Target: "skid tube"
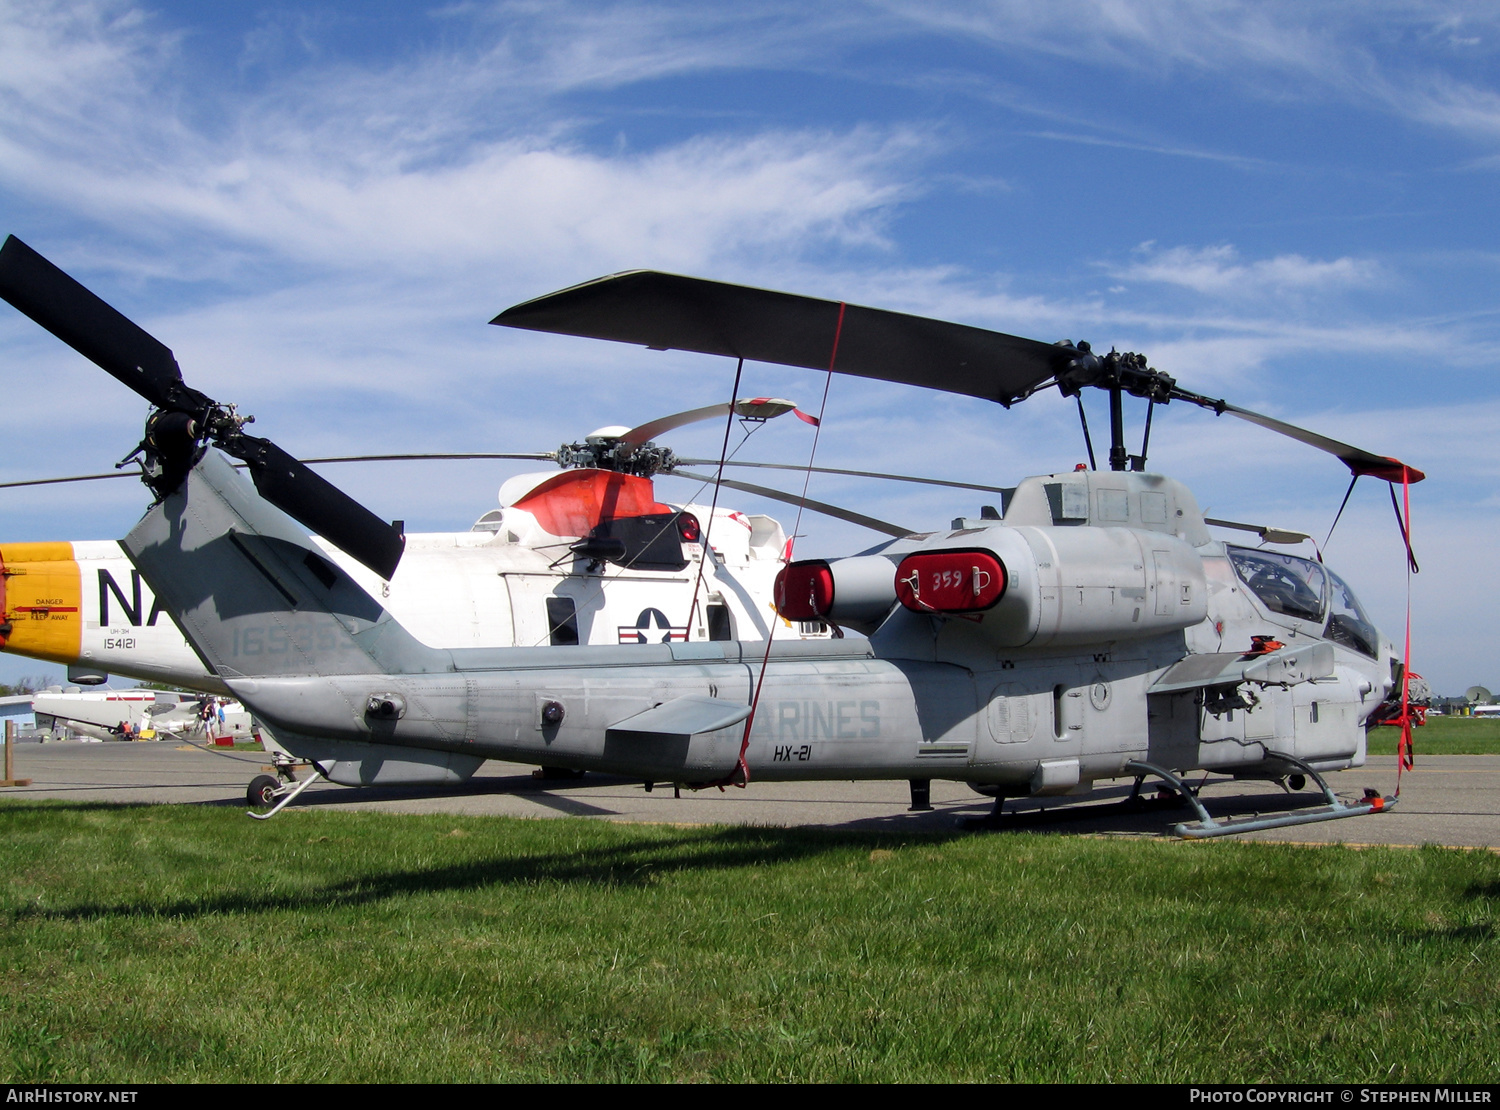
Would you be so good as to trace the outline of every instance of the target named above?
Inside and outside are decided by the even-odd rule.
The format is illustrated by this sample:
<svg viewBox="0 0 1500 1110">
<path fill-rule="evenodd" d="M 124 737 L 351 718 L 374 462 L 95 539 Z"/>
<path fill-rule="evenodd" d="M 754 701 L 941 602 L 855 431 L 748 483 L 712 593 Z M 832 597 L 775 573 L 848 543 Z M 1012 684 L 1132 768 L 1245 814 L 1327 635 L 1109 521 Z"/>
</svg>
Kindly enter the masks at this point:
<svg viewBox="0 0 1500 1110">
<path fill-rule="evenodd" d="M 1124 768 L 1141 776 L 1152 775 L 1160 778 L 1180 794 L 1198 813 L 1198 821 L 1177 824 L 1173 829 L 1174 835 L 1187 839 L 1199 839 L 1321 822 L 1386 811 L 1397 801 L 1367 789 L 1364 802 L 1351 805 L 1340 801 L 1320 774 L 1303 761 L 1285 754 L 1267 750 L 1267 756 L 1290 765 L 1314 780 L 1322 790 L 1328 804 L 1322 808 L 1270 817 L 1250 817 L 1217 821 L 1210 816 L 1198 798 L 1181 778 L 1167 769 L 1143 761 L 1131 760 Z"/>
</svg>

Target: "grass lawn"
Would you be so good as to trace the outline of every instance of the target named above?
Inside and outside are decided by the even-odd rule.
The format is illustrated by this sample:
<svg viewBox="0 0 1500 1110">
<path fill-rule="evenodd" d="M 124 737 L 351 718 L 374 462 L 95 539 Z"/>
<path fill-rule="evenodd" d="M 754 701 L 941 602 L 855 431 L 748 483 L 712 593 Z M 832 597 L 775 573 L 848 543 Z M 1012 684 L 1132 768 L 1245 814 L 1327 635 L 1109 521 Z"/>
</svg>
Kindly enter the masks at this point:
<svg viewBox="0 0 1500 1110">
<path fill-rule="evenodd" d="M 262 825 L 232 808 L 0 803 L 5 882 L 0 915 L 0 1063 L 6 1082 L 595 1080 L 1492 1081 L 1500 1071 L 1500 857 L 1476 852 L 1087 839 L 1053 834 L 962 834 L 905 839 L 801 830 L 655 827 L 568 819 L 534 820 L 289 811 Z"/>
<path fill-rule="evenodd" d="M 1413 736 L 1415 749 L 1418 757 L 1424 754 L 1500 754 L 1500 718 L 1441 717 L 1429 716 L 1425 725 L 1414 730 Z M 1369 732 L 1368 754 L 1395 755 L 1400 729 L 1382 726 Z"/>
</svg>

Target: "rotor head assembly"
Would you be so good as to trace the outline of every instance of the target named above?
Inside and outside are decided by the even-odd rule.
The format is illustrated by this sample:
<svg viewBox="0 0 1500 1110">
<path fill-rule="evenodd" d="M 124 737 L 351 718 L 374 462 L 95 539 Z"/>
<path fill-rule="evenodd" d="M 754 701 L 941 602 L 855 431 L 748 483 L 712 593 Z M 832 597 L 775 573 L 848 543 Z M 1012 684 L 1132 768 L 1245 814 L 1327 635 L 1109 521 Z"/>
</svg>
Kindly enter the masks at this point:
<svg viewBox="0 0 1500 1110">
<path fill-rule="evenodd" d="M 388 580 L 393 575 L 404 548 L 404 532 L 399 523 L 386 523 L 268 439 L 247 435 L 242 429 L 254 420 L 186 385 L 176 359 L 169 348 L 13 235 L 0 248 L 0 297 L 147 400 L 153 406 L 142 441 L 125 461 L 142 458 L 143 480 L 159 501 L 176 493 L 204 450 L 212 445 L 245 463 L 260 495 Z"/>
</svg>

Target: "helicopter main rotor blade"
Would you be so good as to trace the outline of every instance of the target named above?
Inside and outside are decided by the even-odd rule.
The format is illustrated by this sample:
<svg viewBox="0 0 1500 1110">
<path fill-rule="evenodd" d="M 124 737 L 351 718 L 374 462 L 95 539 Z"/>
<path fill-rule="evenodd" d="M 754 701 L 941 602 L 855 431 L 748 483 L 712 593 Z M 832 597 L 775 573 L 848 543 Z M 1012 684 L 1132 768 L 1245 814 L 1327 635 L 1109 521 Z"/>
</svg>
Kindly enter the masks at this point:
<svg viewBox="0 0 1500 1110">
<path fill-rule="evenodd" d="M 1012 491 L 1008 488 L 985 485 L 894 474 L 822 467 L 730 460 L 725 460 L 723 465 L 753 468 L 763 468 L 799 472 L 807 472 L 871 478 L 1004 494 Z M 679 458 L 678 462 L 684 465 L 696 465 L 719 466 L 719 459 Z"/>
<path fill-rule="evenodd" d="M 997 401 L 1007 407 L 1049 384 L 1106 385 L 1088 372 L 1104 365 L 1085 345 L 1053 344 L 928 318 L 662 272 L 638 270 L 603 277 L 507 308 L 491 324 L 645 345 L 653 349 L 678 349 L 816 369 L 828 369 L 838 335 L 835 372 L 913 385 Z M 1172 380 L 1148 370 L 1150 394 L 1117 380 L 1115 387 L 1158 400 L 1179 399 L 1233 415 L 1337 456 L 1357 475 L 1370 475 L 1392 481 L 1421 481 L 1423 473 L 1405 464 L 1229 404 L 1176 388 Z"/>
<path fill-rule="evenodd" d="M 0 297 L 158 408 L 192 411 L 208 400 L 183 386 L 181 371 L 169 348 L 13 235 L 0 248 Z"/>
<path fill-rule="evenodd" d="M 108 473 L 17 481 L 0 483 L 0 489 L 20 488 L 83 482 L 131 477 L 136 478 L 140 477 L 139 471 L 119 471 Z"/>
<path fill-rule="evenodd" d="M 827 371 L 837 334 L 838 344 L 833 369 L 840 373 L 967 394 L 1009 405 L 1068 366 L 1081 352 L 1072 346 L 1053 345 L 984 329 L 868 307 L 654 271 L 638 270 L 607 276 L 508 308 L 490 322 L 498 325 L 639 344 L 655 349 L 677 349 Z"/>
<path fill-rule="evenodd" d="M 305 464 L 320 464 L 362 462 L 451 460 L 499 460 L 556 461 L 555 453 L 417 453 L 412 454 L 364 455 L 309 458 L 297 460 Z M 139 472 L 122 470 L 107 473 L 6 482 L 0 483 L 0 489 L 18 488 L 124 478 L 140 478 Z M 236 462 L 237 469 L 246 469 L 249 464 Z"/>
<path fill-rule="evenodd" d="M 653 440 L 656 436 L 685 425 L 728 415 L 732 408 L 736 414 L 749 419 L 764 421 L 796 410 L 796 403 L 780 398 L 737 399 L 733 404 L 722 403 L 659 418 L 633 428 L 620 438 L 620 442 L 633 449 Z"/>
<path fill-rule="evenodd" d="M 833 505 L 766 487 L 725 478 L 718 481 L 721 485 L 744 492 L 755 494 L 787 504 L 806 508 L 812 511 L 898 538 L 917 534 L 915 530 L 896 525 Z M 659 472 L 664 475 L 710 484 L 716 481 L 714 475 L 704 475 L 673 469 Z"/>
<path fill-rule="evenodd" d="M 1213 518 L 1205 518 L 1205 524 L 1235 530 L 1250 532 L 1259 535 L 1263 542 L 1290 545 L 1296 544 L 1312 539 L 1309 534 L 1294 530 L 1278 528 L 1272 526 L 1248 524 Z"/>
<path fill-rule="evenodd" d="M 1371 476 L 1390 482 L 1419 482 L 1425 479 L 1425 473 L 1391 457 L 1381 456 L 1288 423 L 1218 400 L 1177 388 L 1171 390 L 1172 399 L 1183 400 L 1218 413 L 1228 413 L 1248 422 L 1290 438 L 1339 458 L 1355 476 Z"/>
<path fill-rule="evenodd" d="M 421 461 L 515 460 L 528 461 L 556 461 L 556 452 L 541 453 L 419 453 L 322 457 L 301 459 L 302 464 L 319 464 L 362 462 Z"/>
</svg>

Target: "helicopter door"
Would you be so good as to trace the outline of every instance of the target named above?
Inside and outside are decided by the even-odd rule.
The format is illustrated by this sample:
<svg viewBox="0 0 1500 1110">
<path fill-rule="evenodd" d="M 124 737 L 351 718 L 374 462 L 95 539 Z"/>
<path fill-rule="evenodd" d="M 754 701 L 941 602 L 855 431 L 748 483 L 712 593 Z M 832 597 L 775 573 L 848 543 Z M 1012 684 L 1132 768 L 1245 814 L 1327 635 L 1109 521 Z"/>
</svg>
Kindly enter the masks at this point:
<svg viewBox="0 0 1500 1110">
<path fill-rule="evenodd" d="M 597 590 L 571 580 L 539 575 L 505 575 L 515 630 L 515 645 L 522 647 L 547 646 L 569 646 L 593 642 L 595 616 L 600 606 Z"/>
</svg>

